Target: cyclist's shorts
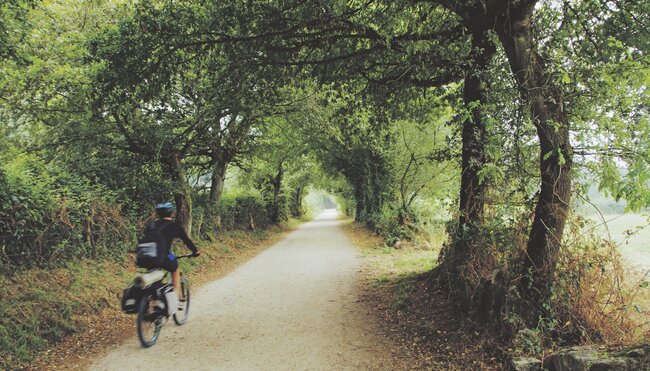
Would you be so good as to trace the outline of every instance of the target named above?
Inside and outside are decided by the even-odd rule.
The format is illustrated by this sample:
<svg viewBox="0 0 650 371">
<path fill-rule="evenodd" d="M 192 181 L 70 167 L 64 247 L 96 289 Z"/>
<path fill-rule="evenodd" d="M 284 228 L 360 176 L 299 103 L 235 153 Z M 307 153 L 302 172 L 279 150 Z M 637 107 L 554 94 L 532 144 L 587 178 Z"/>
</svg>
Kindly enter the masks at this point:
<svg viewBox="0 0 650 371">
<path fill-rule="evenodd" d="M 161 268 L 167 271 L 171 272 L 175 272 L 178 268 L 178 261 L 173 253 L 170 252 L 165 258 L 160 267 Z"/>
</svg>

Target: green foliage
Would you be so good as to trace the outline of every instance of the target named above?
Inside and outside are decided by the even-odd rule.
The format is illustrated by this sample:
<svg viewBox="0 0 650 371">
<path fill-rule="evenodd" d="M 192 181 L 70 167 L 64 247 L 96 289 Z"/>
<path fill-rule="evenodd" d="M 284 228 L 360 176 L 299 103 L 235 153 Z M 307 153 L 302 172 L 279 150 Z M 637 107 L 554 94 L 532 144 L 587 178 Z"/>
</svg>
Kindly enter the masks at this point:
<svg viewBox="0 0 650 371">
<path fill-rule="evenodd" d="M 563 80 L 562 88 L 567 96 L 567 110 L 571 116 L 574 144 L 582 177 L 585 182 L 596 182 L 600 191 L 612 196 L 616 201 L 625 200 L 627 209 L 637 211 L 650 205 L 650 180 L 647 169 L 650 164 L 650 125 L 648 121 L 650 66 L 648 55 L 650 40 L 646 31 L 650 24 L 645 16 L 650 9 L 646 2 L 607 2 L 596 0 L 585 0 L 574 2 L 565 2 L 561 9 L 548 3 L 540 14 L 553 31 L 543 35 L 547 41 L 544 45 L 552 59 L 557 76 Z"/>
<path fill-rule="evenodd" d="M 540 335 L 540 331 L 536 329 L 528 329 L 526 328 L 518 331 L 513 341 L 513 352 L 516 354 L 537 355 L 541 353 L 544 347 L 543 342 Z"/>
<path fill-rule="evenodd" d="M 244 164 L 247 172 L 241 180 L 242 185 L 259 190 L 265 199 L 267 212 L 272 222 L 276 224 L 288 220 L 289 216 L 300 217 L 303 213 L 302 203 L 306 189 L 313 176 L 316 166 L 308 152 L 307 144 L 300 136 L 300 130 L 296 126 L 300 115 L 291 112 L 294 106 L 298 108 L 302 99 L 301 93 L 288 89 L 282 93 L 289 111 L 285 113 L 278 112 L 266 119 L 264 125 L 255 128 L 259 136 L 256 140 L 253 147 L 254 151 Z"/>
<path fill-rule="evenodd" d="M 440 250 L 447 239 L 446 227 L 453 215 L 448 211 L 454 206 L 450 198 L 422 198 L 416 200 L 411 207 L 412 228 L 414 229 L 414 234 L 413 239 L 419 244 L 436 250 Z"/>
<path fill-rule="evenodd" d="M 388 98 L 392 109 L 390 113 L 390 123 L 391 136 L 394 140 L 386 144 L 387 157 L 390 162 L 390 196 L 380 212 L 374 216 L 375 226 L 380 233 L 386 237 L 388 245 L 392 245 L 400 240 L 409 240 L 415 237 L 425 245 L 440 247 L 444 236 L 443 225 L 447 221 L 445 209 L 434 205 L 441 205 L 441 200 L 449 200 L 457 191 L 457 162 L 452 160 L 458 150 L 452 120 L 452 106 L 449 102 L 458 90 L 453 86 L 447 89 L 406 90 L 399 94 L 394 94 Z"/>
<path fill-rule="evenodd" d="M 457 93 L 457 86 L 453 86 L 443 89 L 407 90 L 390 97 L 390 104 L 392 108 L 390 126 L 394 140 L 389 149 L 393 182 L 396 190 L 397 207 L 408 213 L 412 208 L 414 201 L 432 197 L 437 199 L 448 197 L 450 192 L 456 192 L 457 184 L 457 161 L 449 161 L 459 153 L 452 121 L 453 116 L 452 112 L 453 106 L 450 102 Z"/>
<path fill-rule="evenodd" d="M 305 203 L 309 211 L 313 215 L 317 215 L 326 209 L 336 209 L 339 207 L 335 198 L 330 194 L 322 190 L 316 189 L 312 187 L 308 191 L 305 197 Z"/>
<path fill-rule="evenodd" d="M 325 91 L 325 98 L 328 103 L 328 110 L 324 113 L 326 122 L 316 121 L 306 128 L 304 134 L 313 147 L 326 172 L 331 175 L 339 174 L 343 176 L 353 191 L 349 198 L 355 202 L 354 215 L 357 220 L 364 221 L 372 224 L 379 213 L 385 201 L 391 198 L 391 183 L 390 162 L 388 149 L 393 140 L 388 129 L 385 112 L 380 106 L 380 102 L 362 92 L 362 86 L 349 85 L 340 87 L 336 90 Z"/>
<path fill-rule="evenodd" d="M 134 230 L 122 213 L 122 208 L 114 194 L 101 186 L 88 183 L 30 157 L 20 157 L 0 168 L 0 265 L 6 273 L 17 268 L 35 266 L 60 266 L 70 259 L 112 257 L 121 255 L 134 241 Z"/>
<path fill-rule="evenodd" d="M 373 225 L 378 233 L 385 237 L 387 246 L 392 246 L 401 240 L 410 239 L 412 232 L 409 225 L 403 222 L 401 224 L 398 219 L 397 212 L 388 205 L 384 205 L 384 206 L 380 213 L 376 214 L 373 221 Z"/>
<path fill-rule="evenodd" d="M 17 57 L 17 47 L 24 36 L 25 26 L 21 23 L 25 22 L 26 15 L 29 9 L 35 2 L 31 0 L 5 0 L 0 5 L 0 61 Z"/>
<path fill-rule="evenodd" d="M 226 229 L 263 229 L 269 226 L 271 222 L 266 211 L 266 203 L 263 196 L 259 192 L 247 190 L 238 190 L 231 193 L 229 192 L 225 193 L 222 199 L 219 212 L 221 219 L 221 226 Z"/>
</svg>

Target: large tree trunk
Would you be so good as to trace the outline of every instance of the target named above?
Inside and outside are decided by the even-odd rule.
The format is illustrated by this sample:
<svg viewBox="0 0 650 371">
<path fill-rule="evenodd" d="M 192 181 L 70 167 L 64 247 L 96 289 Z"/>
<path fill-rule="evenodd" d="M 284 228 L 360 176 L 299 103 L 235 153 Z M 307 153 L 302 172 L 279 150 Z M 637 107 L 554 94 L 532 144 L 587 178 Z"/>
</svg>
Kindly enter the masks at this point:
<svg viewBox="0 0 650 371">
<path fill-rule="evenodd" d="M 523 263 L 523 274 L 525 278 L 521 283 L 522 293 L 535 304 L 540 305 L 549 299 L 559 250 L 571 198 L 572 159 L 573 154 L 569 139 L 569 125 L 563 109 L 563 99 L 561 91 L 555 84 L 541 56 L 537 53 L 532 34 L 531 18 L 534 8 L 534 3 L 518 9 L 511 9 L 508 15 L 502 19 L 504 28 L 497 30 L 523 98 L 529 105 L 533 122 L 536 127 L 540 145 L 540 160 L 541 188 L 527 247 L 527 253 Z"/>
<path fill-rule="evenodd" d="M 228 165 L 228 161 L 224 160 L 221 156 L 214 156 L 213 161 L 211 180 L 211 185 L 209 197 L 209 206 L 211 210 L 216 211 L 213 222 L 215 223 L 217 227 L 221 227 L 221 213 L 220 206 L 223 193 L 225 177 Z"/>
<path fill-rule="evenodd" d="M 192 225 L 191 204 L 190 189 L 184 169 L 181 162 L 181 157 L 179 151 L 175 150 L 169 157 L 169 168 L 171 177 L 174 184 L 174 194 L 173 194 L 176 206 L 176 219 L 185 229 L 188 235 L 191 235 Z"/>
<path fill-rule="evenodd" d="M 211 180 L 211 185 L 209 197 L 209 203 L 210 207 L 217 208 L 219 207 L 222 195 L 223 195 L 224 184 L 228 163 L 220 159 L 214 159 L 213 162 Z"/>
<path fill-rule="evenodd" d="M 462 157 L 459 214 L 458 227 L 452 244 L 443 257 L 443 267 L 445 278 L 452 287 L 464 287 L 464 268 L 467 263 L 480 247 L 477 236 L 483 223 L 486 183 L 479 178 L 479 172 L 483 167 L 486 161 L 485 149 L 486 137 L 486 128 L 482 106 L 486 103 L 487 95 L 486 81 L 487 67 L 496 50 L 495 46 L 489 39 L 487 30 L 473 32 L 471 57 L 472 68 L 465 78 L 463 93 L 464 104 L 470 115 L 463 123 L 462 138 Z M 468 300 L 472 293 L 466 292 L 465 295 Z"/>
</svg>

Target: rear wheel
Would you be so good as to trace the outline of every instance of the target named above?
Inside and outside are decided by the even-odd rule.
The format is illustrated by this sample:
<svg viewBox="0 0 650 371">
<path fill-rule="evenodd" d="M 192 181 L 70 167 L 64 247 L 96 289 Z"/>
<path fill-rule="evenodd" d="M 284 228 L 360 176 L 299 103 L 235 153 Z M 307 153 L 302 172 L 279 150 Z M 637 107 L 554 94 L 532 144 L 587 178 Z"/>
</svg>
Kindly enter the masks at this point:
<svg viewBox="0 0 650 371">
<path fill-rule="evenodd" d="M 178 293 L 179 305 L 177 312 L 173 316 L 174 320 L 177 325 L 183 325 L 186 321 L 188 317 L 190 304 L 190 294 L 189 283 L 185 277 L 181 277 L 181 291 L 182 292 Z"/>
<path fill-rule="evenodd" d="M 143 347 L 150 347 L 155 344 L 158 338 L 162 324 L 163 318 L 160 312 L 155 309 L 155 297 L 150 292 L 142 297 L 138 310 L 137 321 L 137 330 L 140 341 Z"/>
</svg>

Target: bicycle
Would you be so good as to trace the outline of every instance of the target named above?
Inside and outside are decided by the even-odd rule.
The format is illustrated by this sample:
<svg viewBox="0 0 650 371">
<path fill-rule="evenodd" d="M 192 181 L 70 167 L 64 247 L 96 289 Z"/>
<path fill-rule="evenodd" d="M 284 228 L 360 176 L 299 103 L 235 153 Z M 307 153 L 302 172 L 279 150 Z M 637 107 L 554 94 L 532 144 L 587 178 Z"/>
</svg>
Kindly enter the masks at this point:
<svg viewBox="0 0 650 371">
<path fill-rule="evenodd" d="M 142 346 L 146 348 L 153 346 L 157 341 L 162 327 L 166 322 L 169 316 L 172 316 L 176 325 L 181 326 L 187 321 L 190 304 L 190 290 L 188 280 L 181 275 L 181 289 L 180 296 L 177 300 L 171 283 L 165 283 L 165 279 L 169 276 L 169 272 L 157 268 L 137 275 L 134 280 L 134 284 L 125 289 L 122 301 L 122 310 L 132 314 L 137 313 L 136 319 L 138 336 Z M 175 257 L 181 259 L 195 256 L 194 253 Z"/>
</svg>

